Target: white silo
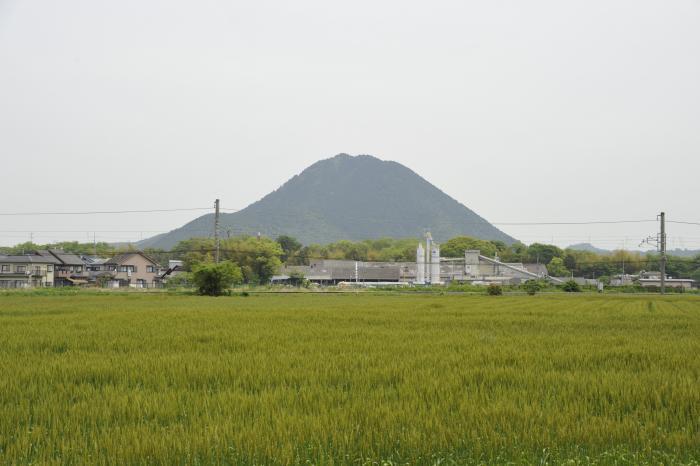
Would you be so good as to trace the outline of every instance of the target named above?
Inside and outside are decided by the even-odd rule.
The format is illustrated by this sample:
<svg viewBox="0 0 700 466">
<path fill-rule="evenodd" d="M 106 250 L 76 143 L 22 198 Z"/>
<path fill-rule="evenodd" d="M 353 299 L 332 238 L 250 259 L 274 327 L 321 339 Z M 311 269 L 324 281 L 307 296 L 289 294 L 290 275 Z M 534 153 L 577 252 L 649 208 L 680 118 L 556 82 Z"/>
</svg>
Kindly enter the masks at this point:
<svg viewBox="0 0 700 466">
<path fill-rule="evenodd" d="M 430 265 L 431 273 L 430 271 L 431 284 L 438 284 L 442 283 L 440 275 L 440 249 L 438 243 L 432 243 L 432 247 L 430 251 Z"/>
<path fill-rule="evenodd" d="M 415 284 L 425 284 L 425 251 L 421 243 L 419 243 L 416 252 L 416 271 Z"/>
<path fill-rule="evenodd" d="M 426 240 L 426 248 L 425 250 L 427 258 L 424 269 L 424 277 L 425 283 L 432 283 L 431 276 L 431 267 L 430 265 L 431 261 L 430 257 L 432 246 L 432 237 L 430 232 L 426 232 L 425 236 Z"/>
</svg>

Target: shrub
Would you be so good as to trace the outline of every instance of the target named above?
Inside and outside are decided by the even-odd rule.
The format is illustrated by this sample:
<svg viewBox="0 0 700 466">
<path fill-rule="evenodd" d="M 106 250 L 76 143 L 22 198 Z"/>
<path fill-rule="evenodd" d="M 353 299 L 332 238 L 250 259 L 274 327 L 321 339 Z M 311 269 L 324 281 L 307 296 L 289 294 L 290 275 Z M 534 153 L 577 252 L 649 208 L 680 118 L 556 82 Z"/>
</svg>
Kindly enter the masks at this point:
<svg viewBox="0 0 700 466">
<path fill-rule="evenodd" d="M 181 288 L 185 287 L 189 287 L 192 281 L 191 274 L 186 272 L 182 272 L 178 274 L 170 277 L 165 283 L 165 287 L 169 289 Z"/>
<path fill-rule="evenodd" d="M 488 286 L 486 290 L 487 294 L 491 296 L 499 296 L 503 294 L 503 291 L 501 286 L 493 283 L 489 285 Z"/>
<path fill-rule="evenodd" d="M 563 286 L 562 287 L 563 291 L 568 292 L 579 292 L 582 290 L 577 282 L 573 280 L 568 280 L 570 281 L 565 282 Z"/>
<path fill-rule="evenodd" d="M 300 287 L 303 286 L 307 286 L 308 281 L 305 278 L 303 272 L 297 271 L 292 271 L 289 276 L 289 281 L 292 286 Z"/>
<path fill-rule="evenodd" d="M 536 280 L 527 280 L 523 285 L 523 289 L 525 290 L 528 295 L 534 295 L 539 291 L 541 290 L 541 286 L 539 282 Z"/>
<path fill-rule="evenodd" d="M 196 286 L 200 295 L 218 296 L 224 293 L 226 289 L 235 284 L 239 284 L 243 282 L 243 276 L 240 268 L 235 264 L 229 261 L 225 261 L 217 264 L 213 263 L 204 263 L 196 265 L 192 273 L 192 281 Z"/>
</svg>

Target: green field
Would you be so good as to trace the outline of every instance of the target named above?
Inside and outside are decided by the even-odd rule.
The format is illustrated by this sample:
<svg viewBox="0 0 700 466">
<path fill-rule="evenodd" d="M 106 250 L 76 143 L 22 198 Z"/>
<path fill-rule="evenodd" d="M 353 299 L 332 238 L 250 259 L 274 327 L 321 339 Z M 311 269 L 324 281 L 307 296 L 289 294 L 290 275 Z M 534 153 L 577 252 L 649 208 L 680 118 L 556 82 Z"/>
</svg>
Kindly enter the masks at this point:
<svg viewBox="0 0 700 466">
<path fill-rule="evenodd" d="M 535 296 L 468 296 L 349 294 L 284 294 L 215 298 L 153 294 L 79 294 L 72 296 L 43 296 L 18 294 L 0 295 L 0 464 L 492 464 L 499 463 L 576 464 L 697 464 L 700 460 L 700 298 L 688 297 L 567 295 Z"/>
</svg>

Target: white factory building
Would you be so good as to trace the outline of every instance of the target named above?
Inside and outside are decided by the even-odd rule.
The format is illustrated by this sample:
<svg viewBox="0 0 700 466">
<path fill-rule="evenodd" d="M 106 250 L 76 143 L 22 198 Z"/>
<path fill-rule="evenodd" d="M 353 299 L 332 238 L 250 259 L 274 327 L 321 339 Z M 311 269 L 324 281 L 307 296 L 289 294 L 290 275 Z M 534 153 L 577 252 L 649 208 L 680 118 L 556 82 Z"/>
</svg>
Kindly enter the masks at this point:
<svg viewBox="0 0 700 466">
<path fill-rule="evenodd" d="M 425 238 L 425 247 L 422 242 L 417 245 L 415 262 L 375 262 L 321 259 L 311 261 L 309 265 L 301 266 L 285 266 L 271 280 L 275 283 L 285 283 L 293 272 L 301 273 L 309 281 L 325 285 L 335 285 L 344 283 L 367 284 L 439 285 L 454 282 L 485 284 L 489 283 L 516 284 L 533 279 L 545 279 L 562 284 L 562 280 L 548 276 L 546 267 L 542 264 L 504 263 L 498 257 L 492 258 L 484 256 L 477 250 L 466 250 L 463 258 L 441 258 L 439 245 L 428 232 Z"/>
</svg>

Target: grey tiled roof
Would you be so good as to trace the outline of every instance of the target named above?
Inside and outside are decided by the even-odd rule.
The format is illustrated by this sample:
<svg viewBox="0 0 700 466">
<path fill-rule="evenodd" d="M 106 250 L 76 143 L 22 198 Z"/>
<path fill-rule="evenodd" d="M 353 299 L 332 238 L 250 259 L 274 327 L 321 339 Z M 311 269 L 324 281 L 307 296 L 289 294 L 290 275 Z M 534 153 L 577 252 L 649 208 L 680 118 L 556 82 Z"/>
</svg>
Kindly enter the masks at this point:
<svg viewBox="0 0 700 466">
<path fill-rule="evenodd" d="M 0 255 L 0 263 L 12 263 L 25 264 L 29 263 L 36 264 L 57 264 L 61 263 L 54 258 L 45 257 L 40 255 Z"/>
<path fill-rule="evenodd" d="M 85 265 L 81 259 L 78 255 L 72 253 L 68 253 L 64 251 L 52 249 L 53 250 L 49 250 L 50 253 L 59 260 L 60 260 L 62 264 L 67 265 Z"/>
</svg>

